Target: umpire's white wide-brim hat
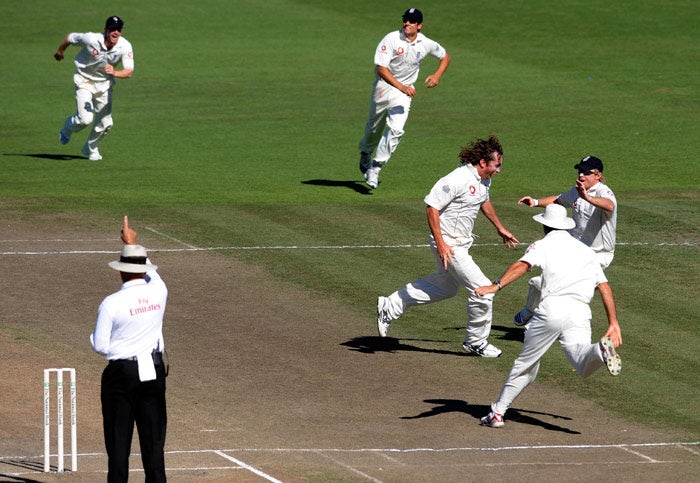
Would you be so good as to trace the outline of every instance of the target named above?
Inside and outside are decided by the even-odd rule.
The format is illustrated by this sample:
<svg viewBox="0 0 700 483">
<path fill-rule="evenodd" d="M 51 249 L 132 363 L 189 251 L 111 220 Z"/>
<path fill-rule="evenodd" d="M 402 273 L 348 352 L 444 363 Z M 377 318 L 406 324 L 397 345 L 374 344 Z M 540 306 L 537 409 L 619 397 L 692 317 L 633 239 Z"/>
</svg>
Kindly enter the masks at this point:
<svg viewBox="0 0 700 483">
<path fill-rule="evenodd" d="M 148 271 L 152 271 L 157 269 L 157 266 L 147 262 L 147 251 L 142 245 L 125 245 L 121 253 L 119 260 L 110 262 L 108 263 L 109 267 L 120 272 L 135 273 L 144 273 Z"/>
<path fill-rule="evenodd" d="M 555 203 L 550 203 L 545 209 L 544 213 L 533 216 L 534 220 L 546 226 L 556 229 L 569 229 L 574 228 L 575 224 L 574 219 L 567 217 L 567 211 L 565 207 Z"/>
</svg>

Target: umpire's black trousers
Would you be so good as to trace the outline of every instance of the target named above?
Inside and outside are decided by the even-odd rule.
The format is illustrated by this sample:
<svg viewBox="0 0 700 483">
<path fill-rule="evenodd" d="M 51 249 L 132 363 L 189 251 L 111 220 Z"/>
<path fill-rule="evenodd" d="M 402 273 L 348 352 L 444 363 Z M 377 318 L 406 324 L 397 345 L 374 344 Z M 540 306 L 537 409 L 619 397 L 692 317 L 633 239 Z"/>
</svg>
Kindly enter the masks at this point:
<svg viewBox="0 0 700 483">
<path fill-rule="evenodd" d="M 138 372 L 138 366 L 136 360 L 119 360 L 111 361 L 102 373 L 101 396 L 105 444 L 108 457 L 108 482 L 127 482 L 129 473 L 129 458 L 135 422 L 138 431 L 142 461 L 147 483 L 166 482 L 164 455 L 167 421 L 165 393 L 166 385 L 166 372 L 160 354 L 154 354 L 157 378 L 152 381 L 140 382 Z"/>
</svg>

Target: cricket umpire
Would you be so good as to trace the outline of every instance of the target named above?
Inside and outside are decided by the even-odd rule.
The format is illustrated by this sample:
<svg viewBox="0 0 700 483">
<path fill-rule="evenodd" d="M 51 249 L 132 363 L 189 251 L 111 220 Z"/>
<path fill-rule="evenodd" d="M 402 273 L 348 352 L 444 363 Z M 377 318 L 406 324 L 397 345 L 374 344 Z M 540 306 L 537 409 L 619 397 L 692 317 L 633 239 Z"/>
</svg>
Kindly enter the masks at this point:
<svg viewBox="0 0 700 483">
<path fill-rule="evenodd" d="M 126 482 L 129 474 L 129 458 L 135 422 L 138 432 L 143 466 L 147 482 L 165 482 L 164 446 L 166 437 L 167 417 L 165 392 L 167 369 L 163 361 L 164 339 L 162 329 L 168 291 L 155 266 L 151 264 L 144 247 L 136 244 L 138 234 L 128 226 L 128 217 L 125 216 L 121 237 L 125 244 L 119 260 L 110 262 L 109 266 L 120 273 L 122 284 L 120 290 L 106 297 L 99 306 L 96 324 L 90 339 L 95 351 L 106 356 L 109 362 L 102 375 L 101 390 L 104 436 L 108 459 L 108 482 Z"/>
<path fill-rule="evenodd" d="M 587 377 L 605 364 L 612 375 L 620 374 L 621 360 L 614 349 L 623 342 L 612 291 L 593 250 L 567 232 L 575 226 L 574 219 L 567 217 L 566 207 L 553 203 L 547 206 L 544 213 L 532 217 L 544 226 L 544 237 L 530 245 L 523 256 L 509 267 L 501 277 L 490 285 L 475 288 L 477 296 L 491 296 L 523 275 L 534 266 L 540 267 L 542 271 L 542 292 L 541 299 L 526 330 L 522 351 L 516 359 L 496 402 L 492 404 L 490 413 L 481 419 L 481 424 L 492 427 L 504 426 L 504 415 L 512 403 L 527 386 L 535 380 L 541 359 L 552 344 L 558 341 L 571 364 L 581 377 Z M 608 327 L 603 337 L 597 343 L 591 343 L 591 311 L 589 305 L 596 289 L 600 292 L 608 320 Z"/>
</svg>

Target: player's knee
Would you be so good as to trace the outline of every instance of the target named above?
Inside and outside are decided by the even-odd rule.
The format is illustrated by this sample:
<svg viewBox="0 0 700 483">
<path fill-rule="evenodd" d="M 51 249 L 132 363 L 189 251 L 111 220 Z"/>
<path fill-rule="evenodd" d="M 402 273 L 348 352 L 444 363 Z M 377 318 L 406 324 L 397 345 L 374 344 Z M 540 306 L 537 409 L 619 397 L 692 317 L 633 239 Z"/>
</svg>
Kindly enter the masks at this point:
<svg viewBox="0 0 700 483">
<path fill-rule="evenodd" d="M 390 128 L 391 137 L 396 139 L 400 139 L 404 134 L 405 131 L 401 129 L 397 129 L 393 128 L 391 130 Z"/>
<path fill-rule="evenodd" d="M 95 131 L 97 132 L 101 132 L 106 134 L 112 127 L 113 125 L 113 121 L 111 116 L 108 116 L 104 118 L 95 126 Z"/>
<path fill-rule="evenodd" d="M 90 111 L 80 111 L 77 116 L 74 117 L 74 124 L 83 127 L 90 125 L 94 120 L 94 114 Z"/>
</svg>

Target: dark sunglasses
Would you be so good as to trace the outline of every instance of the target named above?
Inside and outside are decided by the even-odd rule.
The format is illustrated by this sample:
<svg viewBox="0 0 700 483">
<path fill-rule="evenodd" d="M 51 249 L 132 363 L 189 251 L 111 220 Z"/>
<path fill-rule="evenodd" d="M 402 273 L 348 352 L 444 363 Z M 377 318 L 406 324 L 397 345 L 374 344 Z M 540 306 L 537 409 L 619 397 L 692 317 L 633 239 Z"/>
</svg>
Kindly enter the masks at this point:
<svg viewBox="0 0 700 483">
<path fill-rule="evenodd" d="M 596 171 L 592 170 L 588 170 L 584 171 L 579 171 L 579 175 L 588 176 L 594 174 L 596 174 Z"/>
</svg>

